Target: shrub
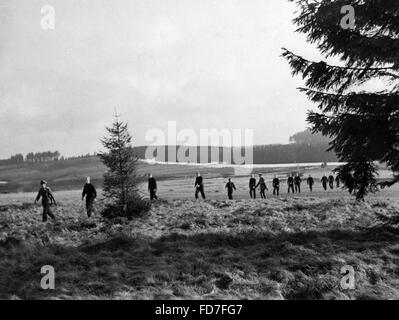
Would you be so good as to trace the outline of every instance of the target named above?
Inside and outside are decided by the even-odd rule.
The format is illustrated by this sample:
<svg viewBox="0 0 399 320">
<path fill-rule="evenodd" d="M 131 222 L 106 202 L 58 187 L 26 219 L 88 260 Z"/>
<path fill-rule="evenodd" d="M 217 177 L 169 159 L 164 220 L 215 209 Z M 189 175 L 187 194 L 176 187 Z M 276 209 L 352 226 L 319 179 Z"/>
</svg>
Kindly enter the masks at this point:
<svg viewBox="0 0 399 320">
<path fill-rule="evenodd" d="M 114 219 L 122 217 L 127 217 L 125 218 L 131 219 L 139 217 L 143 217 L 151 208 L 151 203 L 147 200 L 143 199 L 139 197 L 135 197 L 126 201 L 126 205 L 114 203 L 110 203 L 105 205 L 105 207 L 101 213 L 104 218 L 110 219 Z"/>
</svg>

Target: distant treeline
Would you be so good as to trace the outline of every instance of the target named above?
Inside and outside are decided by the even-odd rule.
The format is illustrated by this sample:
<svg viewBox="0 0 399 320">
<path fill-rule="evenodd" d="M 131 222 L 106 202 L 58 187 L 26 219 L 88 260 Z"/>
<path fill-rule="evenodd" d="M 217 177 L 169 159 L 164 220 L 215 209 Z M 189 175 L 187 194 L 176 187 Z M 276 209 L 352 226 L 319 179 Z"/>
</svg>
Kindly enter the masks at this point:
<svg viewBox="0 0 399 320">
<path fill-rule="evenodd" d="M 0 160 L 0 165 L 18 164 L 25 163 L 40 163 L 56 161 L 63 161 L 73 159 L 86 158 L 91 157 L 96 155 L 94 154 L 89 154 L 71 157 L 65 157 L 61 155 L 59 151 L 46 151 L 44 152 L 31 152 L 26 155 L 20 154 L 12 155 L 9 159 Z"/>
<path fill-rule="evenodd" d="M 253 164 L 303 163 L 314 162 L 336 162 L 338 157 L 332 152 L 327 152 L 329 145 L 329 139 L 319 134 L 312 134 L 309 130 L 305 130 L 290 137 L 290 144 L 253 146 L 252 150 L 253 154 Z M 232 164 L 243 164 L 242 159 L 245 155 L 250 153 L 250 149 L 246 148 L 208 147 L 194 146 L 195 147 L 177 146 L 152 147 L 142 146 L 140 147 L 135 147 L 134 150 L 138 158 L 143 159 L 147 158 L 154 159 L 161 162 L 181 162 L 204 163 L 218 162 Z M 0 160 L 0 164 L 19 164 L 25 162 L 36 163 L 54 161 L 63 161 L 71 159 L 88 158 L 96 155 L 89 154 L 66 158 L 60 155 L 59 151 L 30 153 L 24 157 L 21 153 L 4 160 Z M 152 148 L 154 152 L 148 152 Z M 238 157 L 240 154 L 242 158 Z"/>
<path fill-rule="evenodd" d="M 24 158 L 24 154 L 17 154 L 12 156 L 8 159 L 2 160 L 0 160 L 0 164 L 20 164 L 24 162 L 44 162 L 55 161 L 59 160 L 60 154 L 58 151 L 47 151 L 43 152 L 35 152 L 37 153 L 32 152 L 28 153 Z"/>
</svg>

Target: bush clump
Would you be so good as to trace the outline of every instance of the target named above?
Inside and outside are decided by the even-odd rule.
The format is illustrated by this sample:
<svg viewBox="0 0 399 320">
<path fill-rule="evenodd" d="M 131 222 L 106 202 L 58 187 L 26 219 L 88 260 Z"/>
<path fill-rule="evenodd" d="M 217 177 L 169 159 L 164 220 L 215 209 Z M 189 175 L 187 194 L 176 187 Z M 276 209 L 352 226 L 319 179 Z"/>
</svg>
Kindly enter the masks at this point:
<svg viewBox="0 0 399 320">
<path fill-rule="evenodd" d="M 107 203 L 101 213 L 104 218 L 110 219 L 114 219 L 118 218 L 123 217 L 130 219 L 142 217 L 149 211 L 151 207 L 151 203 L 147 200 L 137 197 L 127 200 L 126 205 L 114 203 Z"/>
</svg>

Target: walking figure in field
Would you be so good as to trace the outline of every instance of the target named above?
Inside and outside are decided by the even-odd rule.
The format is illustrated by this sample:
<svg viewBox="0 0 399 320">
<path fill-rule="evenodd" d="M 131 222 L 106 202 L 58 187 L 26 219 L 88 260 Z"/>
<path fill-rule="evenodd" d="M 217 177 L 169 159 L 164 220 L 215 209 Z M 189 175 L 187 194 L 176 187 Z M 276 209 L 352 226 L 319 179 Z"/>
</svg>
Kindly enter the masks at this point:
<svg viewBox="0 0 399 320">
<path fill-rule="evenodd" d="M 345 183 L 349 193 L 352 194 L 354 189 L 355 181 L 354 177 L 352 173 L 348 173 L 345 180 L 346 180 L 346 183 Z"/>
<path fill-rule="evenodd" d="M 90 177 L 87 177 L 86 183 L 84 186 L 82 193 L 82 202 L 86 196 L 86 208 L 87 216 L 90 217 L 93 211 L 93 205 L 95 200 L 97 196 L 96 190 L 94 186 L 91 182 L 91 181 Z"/>
<path fill-rule="evenodd" d="M 294 179 L 292 175 L 290 175 L 287 180 L 288 188 L 288 192 L 289 194 L 291 190 L 293 194 L 294 192 Z"/>
<path fill-rule="evenodd" d="M 329 184 L 330 189 L 334 189 L 334 181 L 335 179 L 333 175 L 331 173 L 328 178 Z"/>
<path fill-rule="evenodd" d="M 150 194 L 150 199 L 151 201 L 155 199 L 157 200 L 158 198 L 156 194 L 157 190 L 157 184 L 156 179 L 151 175 L 153 174 L 148 174 L 148 190 Z"/>
<path fill-rule="evenodd" d="M 198 171 L 197 176 L 195 182 L 195 198 L 198 199 L 198 193 L 201 193 L 201 195 L 204 200 L 206 199 L 204 191 L 203 179 L 200 173 Z"/>
<path fill-rule="evenodd" d="M 42 221 L 45 222 L 47 221 L 47 216 L 49 216 L 54 220 L 55 220 L 55 216 L 54 215 L 51 211 L 51 204 L 53 204 L 57 205 L 57 204 L 53 195 L 50 188 L 48 187 L 47 186 L 47 182 L 43 180 L 41 180 L 41 187 L 38 192 L 37 196 L 34 203 L 36 204 L 40 199 L 41 197 L 42 201 L 43 211 Z"/>
<path fill-rule="evenodd" d="M 294 177 L 295 191 L 297 193 L 301 193 L 301 184 L 302 180 L 300 176 L 298 175 L 300 174 L 296 174 L 295 179 Z"/>
<path fill-rule="evenodd" d="M 309 177 L 307 179 L 307 185 L 308 185 L 311 192 L 313 191 L 314 180 L 312 176 L 310 174 Z"/>
<path fill-rule="evenodd" d="M 273 195 L 275 195 L 279 196 L 280 181 L 275 174 L 272 184 L 273 184 Z"/>
<path fill-rule="evenodd" d="M 339 188 L 340 186 L 340 179 L 338 174 L 335 179 L 336 184 L 336 188 Z"/>
<path fill-rule="evenodd" d="M 234 184 L 231 180 L 231 178 L 229 178 L 227 183 L 225 187 L 226 189 L 227 187 L 228 195 L 228 199 L 233 200 L 233 191 L 237 190 L 236 189 L 235 185 Z"/>
<path fill-rule="evenodd" d="M 259 185 L 260 189 L 260 195 L 262 199 L 266 199 L 265 190 L 268 190 L 267 186 L 263 177 L 262 174 L 259 174 L 259 180 L 257 186 L 256 184 L 256 189 Z"/>
<path fill-rule="evenodd" d="M 326 175 L 322 175 L 324 176 L 321 178 L 322 185 L 325 191 L 327 191 L 327 187 L 328 179 Z"/>
<path fill-rule="evenodd" d="M 254 175 L 252 174 L 250 179 L 249 182 L 250 196 L 252 200 L 252 198 L 255 199 L 256 197 L 256 180 Z"/>
</svg>

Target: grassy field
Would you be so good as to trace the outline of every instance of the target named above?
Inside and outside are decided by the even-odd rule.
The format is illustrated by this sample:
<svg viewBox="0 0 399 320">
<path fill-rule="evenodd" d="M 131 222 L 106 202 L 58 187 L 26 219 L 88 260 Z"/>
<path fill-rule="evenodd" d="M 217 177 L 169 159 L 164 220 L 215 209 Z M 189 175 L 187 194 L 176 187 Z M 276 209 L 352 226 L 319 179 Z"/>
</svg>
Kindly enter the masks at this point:
<svg viewBox="0 0 399 320">
<path fill-rule="evenodd" d="M 106 169 L 97 157 L 84 158 L 42 163 L 26 163 L 19 165 L 0 165 L 0 194 L 38 191 L 40 179 L 45 179 L 54 191 L 80 189 L 84 184 L 88 175 L 96 186 L 102 185 L 102 178 Z M 232 168 L 217 168 L 210 166 L 181 165 L 171 164 L 150 164 L 139 161 L 137 171 L 139 181 L 145 181 L 147 174 L 151 172 L 163 187 L 162 192 L 168 199 L 172 198 L 172 193 L 178 191 L 177 195 L 185 194 L 187 190 L 192 188 L 196 172 L 200 171 L 204 178 L 208 181 L 208 185 L 214 193 L 223 192 L 223 187 L 227 181 L 226 177 L 237 177 L 241 195 L 246 197 L 247 182 L 251 170 L 240 170 Z M 253 168 L 252 173 L 263 173 L 266 179 L 270 182 L 276 173 L 285 182 L 288 173 L 297 172 L 306 176 L 311 173 L 316 179 L 320 179 L 323 174 L 329 174 L 335 167 L 322 168 L 318 165 L 308 165 L 304 167 L 298 167 L 288 168 L 276 165 L 275 167 Z M 381 178 L 385 178 L 391 175 L 388 170 L 380 169 Z"/>
<path fill-rule="evenodd" d="M 340 190 L 325 192 L 317 188 L 315 192 L 272 198 L 269 192 L 267 200 L 249 200 L 246 189 L 247 178 L 236 179 L 239 190 L 235 201 L 224 201 L 223 177 L 205 179 L 210 200 L 193 202 L 192 178 L 161 182 L 159 187 L 162 200 L 156 203 L 147 216 L 130 222 L 122 220 L 112 226 L 97 215 L 90 219 L 86 218 L 79 191 L 54 192 L 60 205 L 55 209 L 57 222 L 41 223 L 41 206 L 32 206 L 35 193 L 6 194 L 0 195 L 0 299 L 265 299 L 399 299 L 399 231 L 391 227 L 377 227 L 376 214 L 391 215 L 397 214 L 399 207 L 398 188 L 383 191 L 362 203 L 355 202 Z M 56 290 L 45 291 L 40 288 L 40 270 L 43 265 L 53 265 L 56 273 Z M 355 270 L 355 290 L 340 289 L 340 268 L 350 264 Z M 101 200 L 96 209 L 101 210 Z"/>
</svg>

